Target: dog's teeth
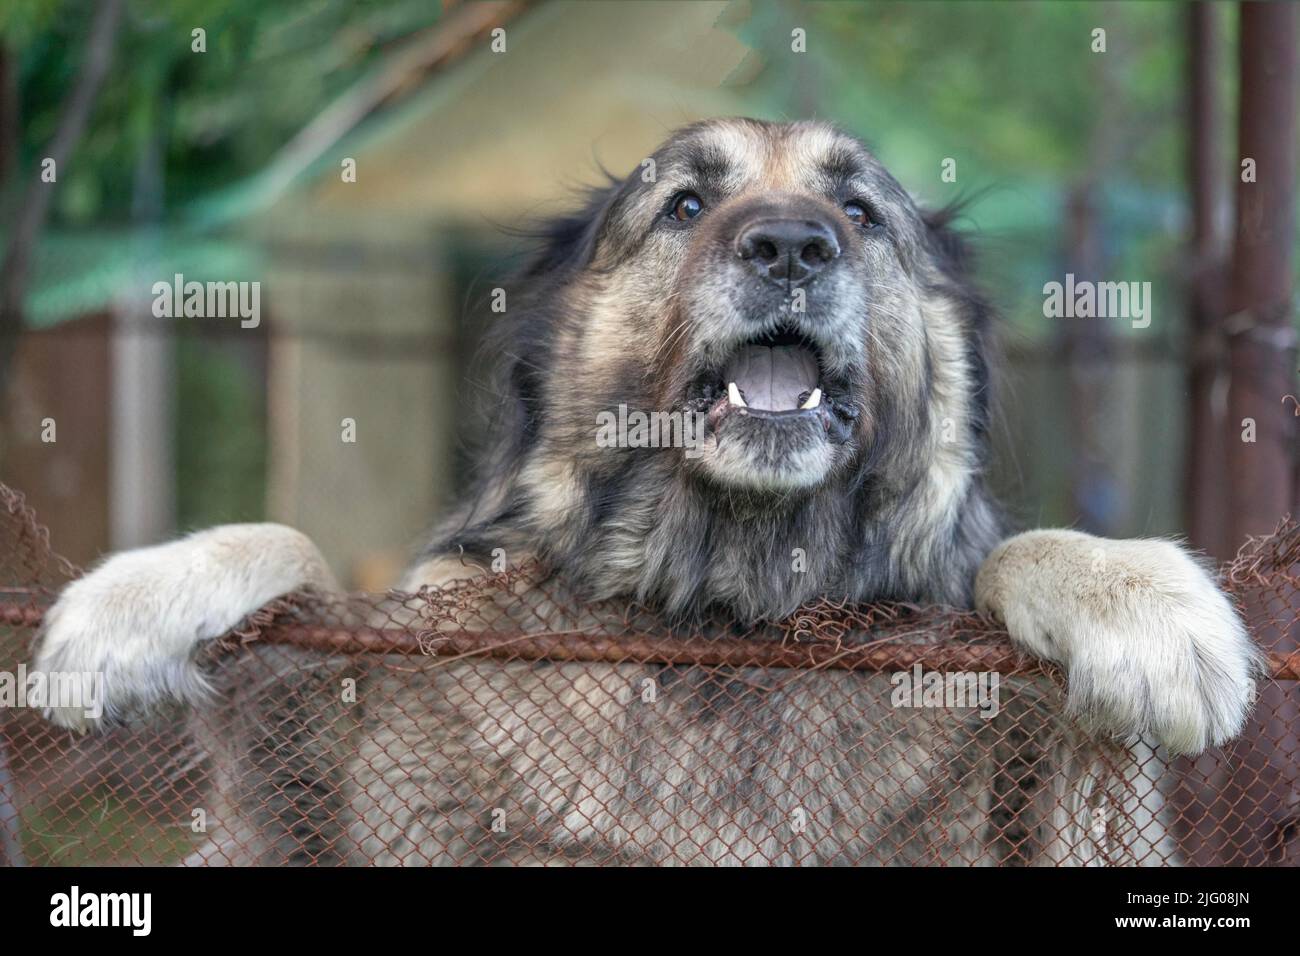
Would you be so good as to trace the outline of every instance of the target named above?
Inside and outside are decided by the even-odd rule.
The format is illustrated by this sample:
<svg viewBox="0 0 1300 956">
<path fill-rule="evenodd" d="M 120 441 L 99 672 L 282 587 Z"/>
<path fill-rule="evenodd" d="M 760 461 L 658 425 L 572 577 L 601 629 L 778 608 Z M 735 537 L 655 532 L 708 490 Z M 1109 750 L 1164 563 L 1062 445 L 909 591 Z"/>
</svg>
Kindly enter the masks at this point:
<svg viewBox="0 0 1300 956">
<path fill-rule="evenodd" d="M 743 398 L 735 382 L 728 383 L 728 398 L 731 405 L 742 407 L 747 407 L 746 403 Z"/>
<path fill-rule="evenodd" d="M 815 388 L 801 407 L 803 409 L 814 409 L 819 406 L 821 399 L 821 392 L 820 388 Z"/>
</svg>

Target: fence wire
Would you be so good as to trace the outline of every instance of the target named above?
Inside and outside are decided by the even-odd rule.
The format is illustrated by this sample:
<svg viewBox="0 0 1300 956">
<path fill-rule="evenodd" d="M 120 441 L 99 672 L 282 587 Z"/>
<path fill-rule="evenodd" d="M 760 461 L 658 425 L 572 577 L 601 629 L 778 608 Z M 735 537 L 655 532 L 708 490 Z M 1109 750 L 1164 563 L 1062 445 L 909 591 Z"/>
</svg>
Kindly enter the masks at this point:
<svg viewBox="0 0 1300 956">
<path fill-rule="evenodd" d="M 864 607 L 821 601 L 778 623 L 740 630 L 722 619 L 674 631 L 645 607 L 576 602 L 560 581 L 533 564 L 414 594 L 292 595 L 272 603 L 200 653 L 218 691 L 210 705 L 81 737 L 59 730 L 13 700 L 0 709 L 0 862 L 13 864 L 592 864 L 1269 865 L 1300 861 L 1300 652 L 1300 526 L 1285 520 L 1273 535 L 1248 542 L 1221 577 L 1270 659 L 1255 713 L 1242 738 L 1193 760 L 1173 760 L 1158 747 L 1093 738 L 1062 717 L 1062 674 L 1016 652 L 996 624 L 972 612 L 898 605 Z M 11 690 L 28 662 L 44 610 L 79 570 L 57 556 L 22 496 L 0 484 L 0 677 Z"/>
</svg>

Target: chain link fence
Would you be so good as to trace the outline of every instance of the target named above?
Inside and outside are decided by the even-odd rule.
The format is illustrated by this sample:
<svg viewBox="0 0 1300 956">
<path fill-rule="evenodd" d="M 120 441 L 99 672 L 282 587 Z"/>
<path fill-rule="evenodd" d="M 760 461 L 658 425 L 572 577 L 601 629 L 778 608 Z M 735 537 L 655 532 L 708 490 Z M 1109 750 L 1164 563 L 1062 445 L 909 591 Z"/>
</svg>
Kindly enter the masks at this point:
<svg viewBox="0 0 1300 956">
<path fill-rule="evenodd" d="M 200 655 L 216 689 L 209 705 L 80 737 L 55 728 L 17 697 L 44 610 L 79 570 L 57 556 L 21 495 L 0 485 L 0 671 L 11 696 L 0 711 L 0 861 L 10 864 L 590 864 L 1269 865 L 1300 860 L 1299 652 L 1300 527 L 1288 520 L 1271 536 L 1249 542 L 1221 576 L 1270 658 L 1255 715 L 1242 738 L 1193 760 L 1173 760 L 1158 747 L 1096 739 L 1062 717 L 1062 674 L 1014 651 L 1002 630 L 974 613 L 899 605 L 862 607 L 821 602 L 778 624 L 741 630 L 720 619 L 677 632 L 643 607 L 576 602 L 559 581 L 532 564 L 413 594 L 291 595 L 264 608 Z"/>
</svg>

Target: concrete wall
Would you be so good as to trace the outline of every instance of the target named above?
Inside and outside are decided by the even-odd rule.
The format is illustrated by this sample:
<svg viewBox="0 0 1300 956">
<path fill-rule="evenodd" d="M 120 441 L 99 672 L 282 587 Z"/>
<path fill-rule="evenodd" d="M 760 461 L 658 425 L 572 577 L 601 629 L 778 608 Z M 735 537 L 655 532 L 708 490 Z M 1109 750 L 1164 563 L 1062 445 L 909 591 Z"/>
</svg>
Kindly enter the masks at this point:
<svg viewBox="0 0 1300 956">
<path fill-rule="evenodd" d="M 431 225 L 421 220 L 351 217 L 344 223 L 303 214 L 281 217 L 267 228 L 267 277 L 263 287 L 263 311 L 271 316 L 268 515 L 307 532 L 318 544 L 342 581 L 352 586 L 383 587 L 421 537 L 450 493 L 459 358 L 454 316 Z M 344 441 L 343 419 L 355 421 L 355 442 Z"/>
</svg>

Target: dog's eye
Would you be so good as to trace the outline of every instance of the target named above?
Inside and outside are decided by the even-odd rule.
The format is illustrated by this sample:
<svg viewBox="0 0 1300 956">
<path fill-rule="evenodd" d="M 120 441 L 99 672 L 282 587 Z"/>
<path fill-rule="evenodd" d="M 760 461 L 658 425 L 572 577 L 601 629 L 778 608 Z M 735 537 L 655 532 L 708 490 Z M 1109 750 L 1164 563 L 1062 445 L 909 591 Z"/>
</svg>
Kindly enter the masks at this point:
<svg viewBox="0 0 1300 956">
<path fill-rule="evenodd" d="M 871 221 L 865 207 L 860 203 L 853 201 L 849 201 L 844 204 L 842 209 L 847 218 L 854 223 L 859 225 L 868 226 L 872 225 Z"/>
<path fill-rule="evenodd" d="M 701 199 L 693 193 L 686 192 L 677 196 L 674 201 L 672 215 L 677 221 L 686 221 L 696 217 L 703 211 L 703 204 Z"/>
</svg>

